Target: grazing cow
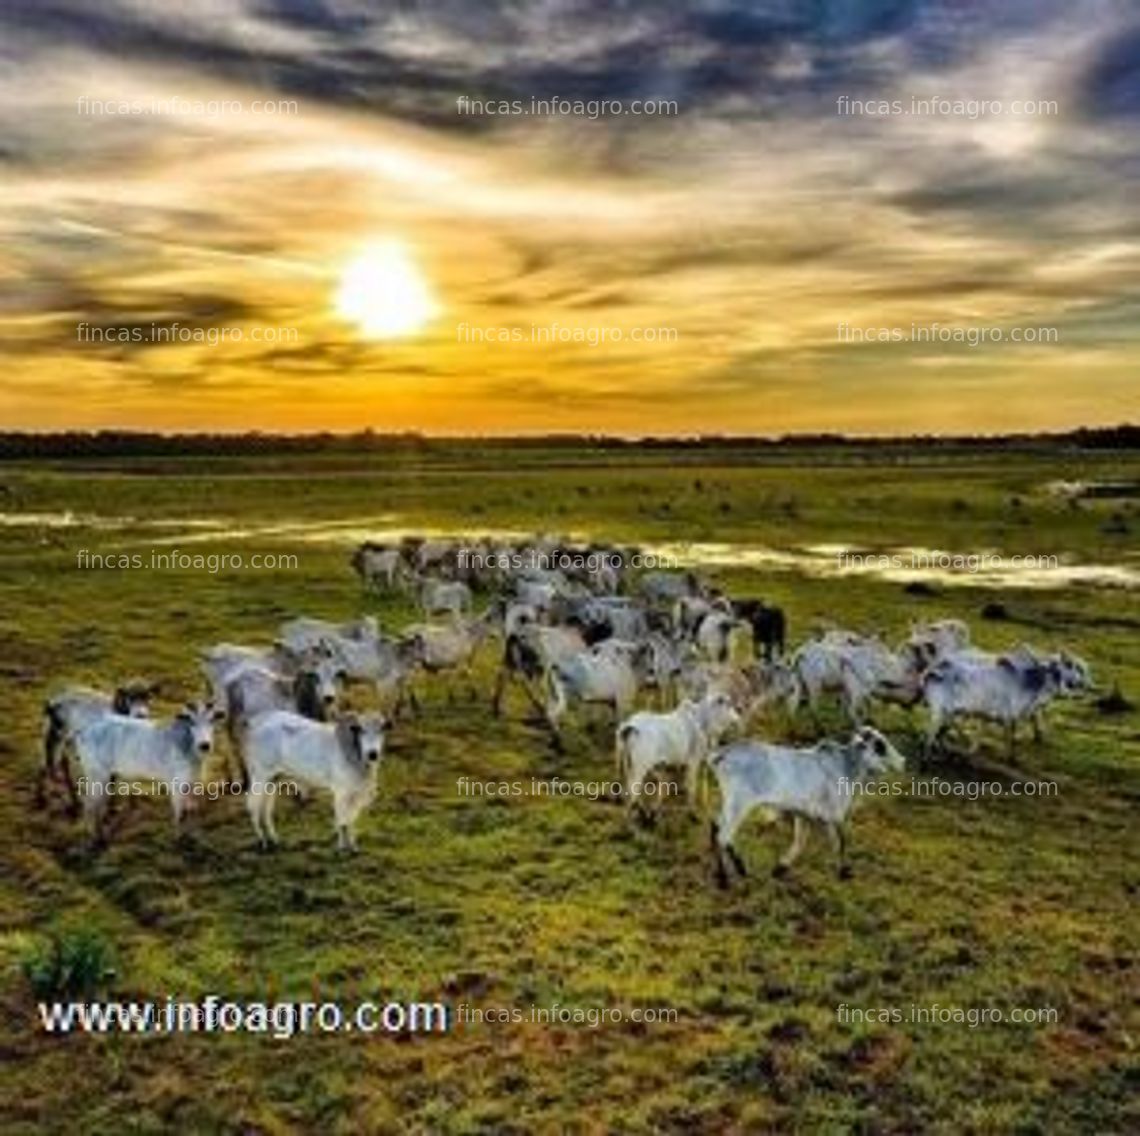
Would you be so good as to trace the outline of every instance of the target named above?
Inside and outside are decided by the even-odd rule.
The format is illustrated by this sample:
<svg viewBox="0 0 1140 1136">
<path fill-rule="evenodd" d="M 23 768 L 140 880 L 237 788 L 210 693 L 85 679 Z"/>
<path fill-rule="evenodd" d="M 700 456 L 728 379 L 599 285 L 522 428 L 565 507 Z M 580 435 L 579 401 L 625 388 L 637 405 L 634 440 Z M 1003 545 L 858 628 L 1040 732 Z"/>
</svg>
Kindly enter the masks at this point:
<svg viewBox="0 0 1140 1136">
<path fill-rule="evenodd" d="M 152 687 L 138 680 L 133 680 L 116 688 L 112 694 L 80 686 L 70 687 L 51 697 L 44 705 L 46 724 L 44 742 L 44 762 L 38 774 L 35 801 L 41 809 L 46 803 L 46 786 L 50 778 L 60 779 L 70 792 L 72 812 L 78 814 L 80 804 L 72 775 L 68 751 L 74 744 L 75 735 L 90 723 L 110 714 L 140 718 L 148 717 Z"/>
<path fill-rule="evenodd" d="M 458 617 L 445 624 L 425 624 L 413 625 L 405 630 L 403 641 L 408 647 L 412 660 L 426 672 L 434 674 L 450 670 L 461 670 L 469 689 L 469 693 L 473 698 L 474 690 L 471 684 L 471 667 L 480 646 L 494 630 L 495 611 L 492 606 L 479 618 L 467 620 Z M 451 691 L 449 687 L 447 700 L 451 701 Z"/>
<path fill-rule="evenodd" d="M 686 700 L 669 713 L 638 712 L 621 724 L 616 731 L 615 752 L 619 776 L 625 780 L 629 809 L 637 804 L 643 817 L 649 816 L 641 796 L 646 780 L 659 766 L 674 765 L 685 769 L 687 795 L 691 805 L 696 805 L 702 764 L 725 735 L 740 726 L 740 718 L 726 694 L 711 693 L 699 701 Z"/>
<path fill-rule="evenodd" d="M 994 657 L 978 651 L 965 651 L 945 658 L 926 674 L 921 693 L 931 715 L 924 748 L 929 755 L 950 722 L 961 717 L 975 717 L 997 722 L 1005 727 L 1008 752 L 1012 756 L 1015 748 L 1017 723 L 1030 718 L 1039 737 L 1039 716 L 1049 701 L 1058 696 L 1073 696 L 1091 688 L 1091 676 L 1086 662 L 1065 652 L 1040 660 L 1027 648 L 1011 654 Z"/>
<path fill-rule="evenodd" d="M 794 818 L 793 844 L 779 862 L 773 874 L 784 874 L 802 851 L 808 821 L 818 822 L 827 829 L 838 855 L 841 879 L 851 874 L 846 860 L 847 842 L 846 821 L 858 797 L 871 784 L 903 770 L 905 759 L 878 730 L 865 726 L 857 729 L 847 743 L 827 741 L 805 750 L 751 739 L 731 744 L 714 756 L 710 763 L 719 784 L 722 805 L 719 817 L 710 827 L 719 883 L 727 887 L 728 877 L 724 857 L 726 853 L 741 876 L 748 872 L 732 841 L 743 819 L 755 809 L 761 808 L 768 823 L 785 814 Z"/>
<path fill-rule="evenodd" d="M 375 797 L 378 765 L 383 752 L 387 721 L 378 716 L 343 715 L 331 723 L 318 723 L 287 710 L 272 711 L 255 719 L 246 732 L 243 749 L 249 781 L 247 805 L 260 848 L 266 849 L 279 843 L 272 816 L 277 787 L 269 783 L 287 777 L 310 788 L 327 789 L 332 793 L 338 849 L 356 851 L 355 827 L 359 816 Z"/>
<path fill-rule="evenodd" d="M 425 670 L 433 673 L 469 665 L 480 645 L 493 632 L 494 610 L 489 608 L 481 617 L 465 620 L 458 617 L 446 623 L 438 624 L 427 623 L 412 625 L 405 629 L 402 639 L 411 645 L 411 658 Z"/>
<path fill-rule="evenodd" d="M 770 662 L 784 655 L 786 647 L 787 624 L 785 615 L 782 609 L 758 599 L 732 600 L 732 611 L 737 618 L 745 620 L 752 629 L 754 647 L 758 654 L 762 648 L 764 660 Z"/>
<path fill-rule="evenodd" d="M 82 772 L 85 791 L 83 805 L 97 844 L 103 841 L 103 821 L 113 782 L 149 781 L 167 785 L 171 801 L 176 830 L 187 807 L 187 793 L 201 781 L 202 766 L 213 747 L 214 724 L 225 715 L 210 704 L 194 703 L 188 705 L 168 723 L 108 714 L 83 727 L 76 735 L 74 741 Z"/>
</svg>

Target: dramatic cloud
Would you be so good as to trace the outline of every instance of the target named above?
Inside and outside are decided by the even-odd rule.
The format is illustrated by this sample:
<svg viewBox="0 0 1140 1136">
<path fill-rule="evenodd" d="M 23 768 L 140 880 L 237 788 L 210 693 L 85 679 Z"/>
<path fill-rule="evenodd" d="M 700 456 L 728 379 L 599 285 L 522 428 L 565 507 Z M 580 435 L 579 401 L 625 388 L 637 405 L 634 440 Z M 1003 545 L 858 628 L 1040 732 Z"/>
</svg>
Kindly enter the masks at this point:
<svg viewBox="0 0 1140 1136">
<path fill-rule="evenodd" d="M 803 429 L 879 431 L 1045 428 L 1136 418 L 1140 241 L 1135 185 L 1140 155 L 1140 30 L 1132 0 L 1015 0 L 985 5 L 942 0 L 690 0 L 369 3 L 364 0 L 13 0 L 0 15 L 0 344 L 7 380 L 0 388 L 0 419 L 9 427 L 309 428 L 769 432 Z M 388 338 L 371 338 L 333 309 L 342 267 L 380 240 L 403 245 L 436 302 L 437 314 Z M 358 296 L 353 309 L 400 299 Z M 578 113 L 550 113 L 550 99 Z"/>
</svg>

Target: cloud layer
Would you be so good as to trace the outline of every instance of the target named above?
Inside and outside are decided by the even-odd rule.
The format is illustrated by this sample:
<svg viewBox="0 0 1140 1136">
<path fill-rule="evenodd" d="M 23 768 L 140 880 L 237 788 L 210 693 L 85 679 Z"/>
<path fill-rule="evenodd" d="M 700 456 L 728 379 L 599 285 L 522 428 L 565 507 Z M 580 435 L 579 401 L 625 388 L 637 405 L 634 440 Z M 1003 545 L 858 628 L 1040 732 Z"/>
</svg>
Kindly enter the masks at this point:
<svg viewBox="0 0 1140 1136">
<path fill-rule="evenodd" d="M 0 386 L 0 420 L 14 427 L 305 428 L 620 432 L 945 431 L 1059 427 L 1136 418 L 1140 239 L 1136 186 L 1140 163 L 1140 18 L 1126 0 L 1015 0 L 984 6 L 941 0 L 760 0 L 754 3 L 560 0 L 529 3 L 195 0 L 176 5 L 140 0 L 17 0 L 1 14 L 0 347 L 8 380 Z M 331 310 L 340 267 L 371 241 L 394 236 L 408 246 L 441 303 L 438 319 L 409 339 L 370 342 Z M 674 114 L 465 114 L 460 107 L 534 100 L 671 102 Z M 990 338 L 974 345 L 949 333 L 983 327 Z"/>
</svg>

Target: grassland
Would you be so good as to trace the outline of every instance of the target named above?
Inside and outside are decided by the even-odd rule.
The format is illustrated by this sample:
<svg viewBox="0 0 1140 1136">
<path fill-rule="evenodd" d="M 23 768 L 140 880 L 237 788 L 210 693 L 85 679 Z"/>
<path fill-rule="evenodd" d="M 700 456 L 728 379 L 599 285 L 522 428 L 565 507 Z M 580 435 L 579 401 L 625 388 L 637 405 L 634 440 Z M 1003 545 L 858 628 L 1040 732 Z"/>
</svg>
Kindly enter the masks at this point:
<svg viewBox="0 0 1140 1136">
<path fill-rule="evenodd" d="M 1118 455 L 875 461 L 862 457 L 709 463 L 694 454 L 555 457 L 490 452 L 443 464 L 312 459 L 22 465 L 0 470 L 0 511 L 45 515 L 44 524 L 0 526 L 0 1127 L 6 1133 L 238 1132 L 829 1131 L 1121 1132 L 1138 1130 L 1140 724 L 1135 713 L 1104 715 L 1088 699 L 1055 706 L 1046 741 L 1019 754 L 1023 776 L 1057 780 L 1052 799 L 900 799 L 870 804 L 855 821 L 855 879 L 840 883 L 820 841 L 786 882 L 766 874 L 784 839 L 751 827 L 741 843 L 754 875 L 727 895 L 713 888 L 704 830 L 675 805 L 655 831 L 637 830 L 607 801 L 511 799 L 494 803 L 457 794 L 455 778 L 606 777 L 613 761 L 603 733 L 583 723 L 557 758 L 514 705 L 503 720 L 433 684 L 423 718 L 398 726 L 355 860 L 335 854 L 327 805 L 281 805 L 283 849 L 271 858 L 257 854 L 240 800 L 206 803 L 185 841 L 173 842 L 165 801 L 128 801 L 110 849 L 93 859 L 58 801 L 45 813 L 31 807 L 44 694 L 67 680 L 104 684 L 138 670 L 163 683 L 163 707 L 200 690 L 194 652 L 216 640 L 267 641 L 282 618 L 302 613 L 343 619 L 371 609 L 388 626 L 411 618 L 404 602 L 363 597 L 343 545 L 298 529 L 248 536 L 251 529 L 386 517 L 395 528 L 555 530 L 626 541 L 994 549 L 1134 566 L 1140 515 L 1124 501 L 1069 503 L 1044 488 L 1051 480 L 1138 479 L 1140 459 Z M 675 1024 L 471 1026 L 440 1037 L 45 1036 L 19 963 L 52 933 L 92 927 L 115 953 L 112 998 L 197 997 L 400 998 L 493 1004 L 677 1008 Z M 827 578 L 732 567 L 718 573 L 725 585 L 782 603 L 796 641 L 820 618 L 900 635 L 914 618 L 965 617 L 984 646 L 1067 647 L 1086 656 L 1100 682 L 1140 698 L 1140 607 L 1135 590 L 945 587 L 917 596 L 875 577 Z M 292 571 L 80 571 L 76 551 L 146 550 L 174 537 L 188 551 L 297 554 Z M 1057 1007 L 1051 1026 L 843 1024 L 836 1006 L 911 1006 Z M 987 733 L 975 753 L 917 773 L 976 781 L 1005 756 Z M 906 753 L 917 753 L 919 721 L 885 710 L 879 720 Z M 53 527 L 51 514 L 132 519 L 112 528 Z M 226 517 L 235 531 L 207 539 L 190 521 Z M 805 723 L 772 722 L 768 732 L 807 734 Z M 1002 603 L 1008 619 L 981 620 L 984 604 Z M 487 655 L 478 676 L 488 691 L 495 659 Z"/>
</svg>

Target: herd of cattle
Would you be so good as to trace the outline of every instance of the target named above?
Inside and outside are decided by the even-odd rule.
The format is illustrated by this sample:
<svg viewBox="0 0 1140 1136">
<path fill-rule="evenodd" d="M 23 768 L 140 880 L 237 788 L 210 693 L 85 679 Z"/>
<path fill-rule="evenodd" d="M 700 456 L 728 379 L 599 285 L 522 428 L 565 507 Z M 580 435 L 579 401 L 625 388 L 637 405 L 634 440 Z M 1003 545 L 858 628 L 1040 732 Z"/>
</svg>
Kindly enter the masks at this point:
<svg viewBox="0 0 1140 1136">
<path fill-rule="evenodd" d="M 485 643 L 494 642 L 499 663 L 490 707 L 499 716 L 508 688 L 524 693 L 555 748 L 562 751 L 565 720 L 578 707 L 602 704 L 614 713 L 616 759 L 629 803 L 649 822 L 646 787 L 666 767 L 680 768 L 694 804 L 707 768 L 719 783 L 721 808 L 711 830 L 718 874 L 726 882 L 728 864 L 745 871 L 732 840 L 742 820 L 757 809 L 767 821 L 786 814 L 794 820 L 794 841 L 777 868 L 785 871 L 800 852 L 808 820 L 827 829 L 846 875 L 845 825 L 860 785 L 900 772 L 904 758 L 865 718 L 876 700 L 927 710 L 926 751 L 936 750 L 948 726 L 973 716 L 1003 724 L 1012 749 L 1018 724 L 1029 720 L 1037 736 L 1046 704 L 1093 689 L 1087 664 L 1067 652 L 1041 657 L 1026 646 L 1002 655 L 974 647 L 965 623 L 949 619 L 914 627 L 899 646 L 847 630 L 820 629 L 789 654 L 784 612 L 757 599 L 727 596 L 690 571 L 631 571 L 631 550 L 534 540 L 509 546 L 408 539 L 396 545 L 364 544 L 351 561 L 367 589 L 403 592 L 417 604 L 424 618 L 394 634 L 383 632 L 372 615 L 344 624 L 299 617 L 283 624 L 270 647 L 219 644 L 201 653 L 208 695 L 165 722 L 148 716 L 150 689 L 137 681 L 109 693 L 73 686 L 47 701 L 45 757 L 36 791 L 42 803 L 49 780 L 62 780 L 100 842 L 115 783 L 146 781 L 171 786 L 201 785 L 217 722 L 225 721 L 229 761 L 235 763 L 259 846 L 277 844 L 273 813 L 279 783 L 331 791 L 338 847 L 354 849 L 356 821 L 374 798 L 386 734 L 403 715 L 422 713 L 416 687 L 420 673 L 464 678 L 472 695 L 472 663 Z M 742 737 L 757 718 L 780 708 L 791 716 L 805 707 L 817 727 L 820 704 L 836 696 L 853 728 L 850 738 L 801 747 Z M 359 714 L 341 706 L 346 685 L 372 689 L 377 710 Z M 186 792 L 170 792 L 176 826 L 188 804 Z M 71 772 L 70 753 L 81 765 L 80 793 Z M 475 615 L 476 595 L 487 604 Z"/>
</svg>

